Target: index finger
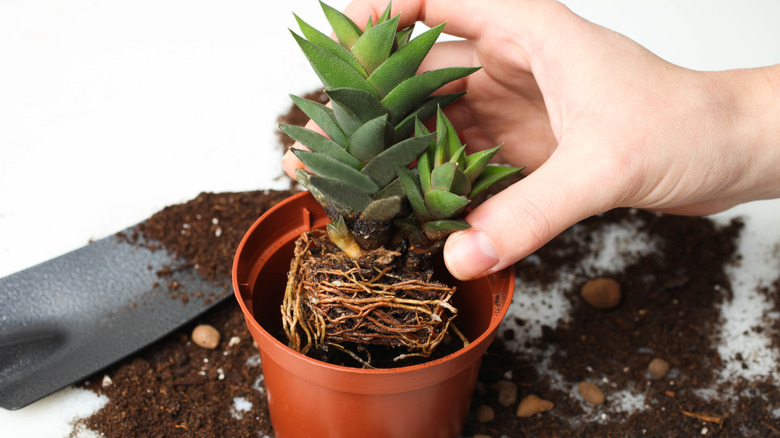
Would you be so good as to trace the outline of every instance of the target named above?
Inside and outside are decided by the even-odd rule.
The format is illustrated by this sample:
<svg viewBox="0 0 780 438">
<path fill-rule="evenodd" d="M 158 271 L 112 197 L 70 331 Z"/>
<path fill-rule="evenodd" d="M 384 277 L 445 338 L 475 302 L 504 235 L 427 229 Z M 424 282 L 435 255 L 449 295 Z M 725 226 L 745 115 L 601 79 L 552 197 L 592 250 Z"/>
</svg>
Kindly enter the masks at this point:
<svg viewBox="0 0 780 438">
<path fill-rule="evenodd" d="M 446 22 L 444 32 L 451 35 L 468 39 L 477 39 L 481 33 L 489 14 L 485 5 L 484 1 L 466 0 L 455 2 L 451 0 L 396 0 L 392 1 L 391 16 L 400 15 L 399 28 L 405 28 L 418 21 L 430 27 Z M 345 9 L 343 13 L 362 27 L 367 21 L 369 16 L 375 19 L 383 13 L 387 6 L 388 0 L 354 0 Z"/>
</svg>

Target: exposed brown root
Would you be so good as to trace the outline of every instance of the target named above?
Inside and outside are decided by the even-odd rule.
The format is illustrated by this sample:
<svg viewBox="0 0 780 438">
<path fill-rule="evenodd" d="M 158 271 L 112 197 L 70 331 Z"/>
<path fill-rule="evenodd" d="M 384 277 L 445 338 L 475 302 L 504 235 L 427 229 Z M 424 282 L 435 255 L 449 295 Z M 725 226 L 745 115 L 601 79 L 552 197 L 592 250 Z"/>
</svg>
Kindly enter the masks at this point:
<svg viewBox="0 0 780 438">
<path fill-rule="evenodd" d="M 348 350 L 347 344 L 373 344 L 396 348 L 401 346 L 405 352 L 395 359 L 415 356 L 428 357 L 445 337 L 457 312 L 450 302 L 455 288 L 430 280 L 430 276 L 418 278 L 398 267 L 396 261 L 401 253 L 382 248 L 369 252 L 357 261 L 345 256 L 320 232 L 305 233 L 297 240 L 282 307 L 283 325 L 290 347 L 305 354 L 315 347 L 333 347 L 351 356 L 364 366 L 371 366 L 371 357 L 364 359 L 356 352 Z M 455 330 L 458 337 L 468 343 L 460 332 Z"/>
</svg>

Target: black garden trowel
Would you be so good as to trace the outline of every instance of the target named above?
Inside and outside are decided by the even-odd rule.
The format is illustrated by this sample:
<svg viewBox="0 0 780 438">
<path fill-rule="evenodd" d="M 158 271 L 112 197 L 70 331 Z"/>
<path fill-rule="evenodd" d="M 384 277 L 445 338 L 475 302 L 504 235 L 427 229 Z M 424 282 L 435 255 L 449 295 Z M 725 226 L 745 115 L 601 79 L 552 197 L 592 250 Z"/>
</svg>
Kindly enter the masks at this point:
<svg viewBox="0 0 780 438">
<path fill-rule="evenodd" d="M 221 285 L 205 280 L 191 267 L 176 269 L 162 282 L 156 273 L 166 267 L 187 265 L 164 250 L 154 251 L 113 235 L 41 264 L 0 279 L 0 408 L 18 409 L 90 375 L 156 341 L 232 295 L 229 285 Z M 171 298 L 167 285 L 176 280 L 181 290 L 204 293 L 189 295 L 187 302 Z M 122 233 L 129 236 L 136 230 L 132 227 Z"/>
</svg>

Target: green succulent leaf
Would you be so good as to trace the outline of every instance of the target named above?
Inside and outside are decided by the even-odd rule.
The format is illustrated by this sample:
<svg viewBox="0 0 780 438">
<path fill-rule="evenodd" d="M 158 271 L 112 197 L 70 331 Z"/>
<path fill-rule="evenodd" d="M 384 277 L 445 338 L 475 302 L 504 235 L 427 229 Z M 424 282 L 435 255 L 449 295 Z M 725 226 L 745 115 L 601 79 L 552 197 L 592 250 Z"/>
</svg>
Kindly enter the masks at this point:
<svg viewBox="0 0 780 438">
<path fill-rule="evenodd" d="M 375 89 L 379 91 L 380 96 L 385 96 L 399 84 L 407 78 L 414 76 L 423 60 L 444 28 L 444 23 L 421 34 L 410 41 L 393 54 L 370 74 L 368 81 Z"/>
<path fill-rule="evenodd" d="M 359 160 L 363 163 L 367 163 L 389 146 L 393 144 L 395 139 L 395 132 L 394 127 L 387 122 L 387 115 L 382 115 L 365 123 L 355 131 L 349 140 L 347 150 L 350 154 Z"/>
<path fill-rule="evenodd" d="M 431 181 L 432 161 L 433 151 L 435 147 L 435 139 L 429 143 L 428 149 L 422 153 L 420 155 L 417 160 L 417 166 L 421 187 L 424 193 L 431 190 Z M 430 134 L 429 130 L 416 118 L 415 127 L 415 136 L 418 137 Z"/>
<path fill-rule="evenodd" d="M 435 91 L 445 84 L 472 74 L 480 68 L 460 67 L 454 67 L 425 72 L 411 77 L 403 81 L 385 96 L 382 100 L 382 104 L 389 110 L 391 117 L 391 122 L 400 122 L 410 112 L 421 104 Z"/>
<path fill-rule="evenodd" d="M 327 89 L 345 87 L 358 89 L 374 95 L 378 97 L 378 92 L 367 81 L 363 76 L 346 62 L 337 56 L 326 50 L 308 41 L 291 30 L 291 33 L 309 61 L 313 69 Z"/>
<path fill-rule="evenodd" d="M 459 219 L 451 220 L 453 219 L 445 219 L 425 223 L 422 227 L 423 231 L 428 238 L 433 241 L 437 241 L 445 238 L 454 232 L 470 228 L 470 225 L 465 220 Z"/>
<path fill-rule="evenodd" d="M 488 165 L 483 171 L 479 177 L 473 183 L 471 192 L 469 194 L 469 199 L 473 199 L 494 184 L 499 182 L 511 176 L 516 174 L 524 169 L 524 167 L 509 167 L 493 165 Z"/>
<path fill-rule="evenodd" d="M 465 92 L 432 96 L 427 102 L 423 104 L 417 109 L 411 113 L 402 121 L 396 125 L 396 132 L 397 138 L 407 138 L 413 134 L 415 126 L 415 119 L 419 119 L 425 121 L 429 119 L 436 114 L 438 107 L 444 108 L 454 102 L 465 94 Z"/>
<path fill-rule="evenodd" d="M 405 46 L 409 41 L 414 29 L 414 25 L 412 25 L 405 29 L 401 30 L 396 33 L 396 44 L 395 51 L 399 50 Z"/>
<path fill-rule="evenodd" d="M 446 219 L 454 217 L 461 213 L 470 202 L 468 198 L 450 192 L 445 190 L 438 190 L 434 189 L 424 194 L 424 199 L 427 210 L 434 219 Z"/>
<path fill-rule="evenodd" d="M 383 12 L 378 18 L 376 24 L 380 24 L 390 20 L 391 16 L 391 10 L 392 2 L 388 2 L 388 4 L 386 8 Z"/>
<path fill-rule="evenodd" d="M 378 192 L 380 187 L 367 176 L 359 171 L 327 155 L 300 149 L 292 149 L 293 153 L 315 174 L 321 176 L 337 180 L 365 193 L 372 194 Z"/>
<path fill-rule="evenodd" d="M 340 11 L 322 2 L 319 2 L 329 23 L 341 45 L 350 50 L 362 34 L 360 27 Z"/>
<path fill-rule="evenodd" d="M 406 198 L 406 195 L 402 184 L 399 178 L 395 178 L 391 183 L 387 185 L 377 193 L 373 196 L 375 200 L 392 197 L 398 197 L 402 199 L 402 200 Z"/>
<path fill-rule="evenodd" d="M 387 221 L 393 219 L 401 213 L 403 204 L 401 197 L 394 196 L 375 200 L 368 204 L 361 214 L 365 217 L 371 219 L 378 221 Z"/>
<path fill-rule="evenodd" d="M 471 189 L 471 183 L 463 172 L 459 169 L 457 164 L 452 162 L 448 162 L 436 167 L 431 171 L 431 186 L 430 190 L 446 190 L 458 195 L 464 196 L 468 195 Z"/>
<path fill-rule="evenodd" d="M 457 164 L 447 162 L 434 168 L 431 173 L 431 190 L 443 190 L 450 191 L 455 173 L 457 170 Z"/>
<path fill-rule="evenodd" d="M 349 154 L 342 146 L 330 139 L 320 134 L 300 126 L 283 124 L 279 126 L 280 130 L 295 140 L 308 147 L 311 151 L 327 155 L 357 170 L 362 170 L 363 164 L 359 160 Z"/>
<path fill-rule="evenodd" d="M 436 153 L 434 159 L 434 166 L 438 166 L 454 158 L 459 158 L 463 155 L 457 156 L 458 151 L 462 149 L 463 145 L 460 140 L 456 130 L 449 120 L 439 107 L 437 110 L 437 132 Z M 457 161 L 465 169 L 465 159 Z"/>
<path fill-rule="evenodd" d="M 416 159 L 427 147 L 429 143 L 433 138 L 433 134 L 427 136 L 410 138 L 395 144 L 372 159 L 360 172 L 370 177 L 378 186 L 383 187 L 391 182 L 396 176 L 396 168 L 401 167 L 406 167 Z"/>
<path fill-rule="evenodd" d="M 387 110 L 373 94 L 364 91 L 351 88 L 339 88 L 326 91 L 327 96 L 330 98 L 334 113 L 335 118 L 342 129 L 347 136 L 353 135 L 356 130 L 365 123 L 380 116 L 387 114 Z"/>
<path fill-rule="evenodd" d="M 471 154 L 466 157 L 466 167 L 464 172 L 472 183 L 477 179 L 493 157 L 497 153 L 501 146 L 496 146 L 496 147 Z"/>
<path fill-rule="evenodd" d="M 369 75 L 390 56 L 394 41 L 399 17 L 397 16 L 389 20 L 375 25 L 363 33 L 354 44 L 351 49 L 352 55 L 356 58 L 369 74 Z"/>
<path fill-rule="evenodd" d="M 422 194 L 418 179 L 412 170 L 400 166 L 396 169 L 398 176 L 398 178 L 401 182 L 407 198 L 414 212 L 414 215 L 422 222 L 430 221 L 432 218 L 425 204 L 424 198 Z"/>
<path fill-rule="evenodd" d="M 294 14 L 295 18 L 299 25 L 304 37 L 313 44 L 329 52 L 342 60 L 365 78 L 368 78 L 368 73 L 358 60 L 345 47 L 310 25 Z"/>
<path fill-rule="evenodd" d="M 309 100 L 297 96 L 289 95 L 296 105 L 326 133 L 328 137 L 343 147 L 347 146 L 347 137 L 339 126 L 336 120 L 332 109 L 318 102 Z"/>
<path fill-rule="evenodd" d="M 316 175 L 308 175 L 308 187 L 314 188 L 321 198 L 317 198 L 321 205 L 326 206 L 330 204 L 340 213 L 347 216 L 353 213 L 363 211 L 371 201 L 370 196 L 363 192 L 345 183 L 329 178 Z"/>
</svg>

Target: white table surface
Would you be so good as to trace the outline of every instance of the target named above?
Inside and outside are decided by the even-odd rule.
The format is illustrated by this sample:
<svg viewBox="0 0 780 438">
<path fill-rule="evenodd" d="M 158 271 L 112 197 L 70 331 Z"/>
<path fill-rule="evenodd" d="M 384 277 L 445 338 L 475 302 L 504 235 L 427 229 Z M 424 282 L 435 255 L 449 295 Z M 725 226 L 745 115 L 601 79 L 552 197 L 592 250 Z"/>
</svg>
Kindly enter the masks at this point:
<svg viewBox="0 0 780 438">
<path fill-rule="evenodd" d="M 193 0 L 184 1 L 6 0 L 0 5 L 0 278 L 62 254 L 137 223 L 166 206 L 190 200 L 202 191 L 235 191 L 287 187 L 278 162 L 281 156 L 275 131 L 276 118 L 290 107 L 288 93 L 306 93 L 320 85 L 286 29 L 295 28 L 292 10 L 320 29 L 327 27 L 315 0 L 262 1 L 236 0 L 228 2 Z M 780 2 L 773 0 L 581 0 L 564 2 L 584 17 L 629 36 L 669 61 L 694 69 L 711 70 L 759 66 L 780 63 Z M 103 401 L 85 391 L 69 388 L 18 411 L 0 410 L 1 435 L 13 437 L 65 437 L 71 432 L 73 418 L 90 415 Z M 779 277 L 770 261 L 772 249 L 780 247 L 780 200 L 747 204 L 720 216 L 725 219 L 737 215 L 747 216 L 747 228 L 740 252 L 756 261 L 750 271 L 735 271 L 731 277 L 748 292 Z M 755 313 L 734 302 L 734 335 L 740 348 L 762 350 L 762 339 L 739 339 L 740 324 L 750 324 Z M 347 1 L 333 0 L 329 4 L 341 9 Z M 767 352 L 766 361 L 776 360 L 779 352 Z M 80 431 L 77 436 L 90 436 L 90 431 Z"/>
</svg>

